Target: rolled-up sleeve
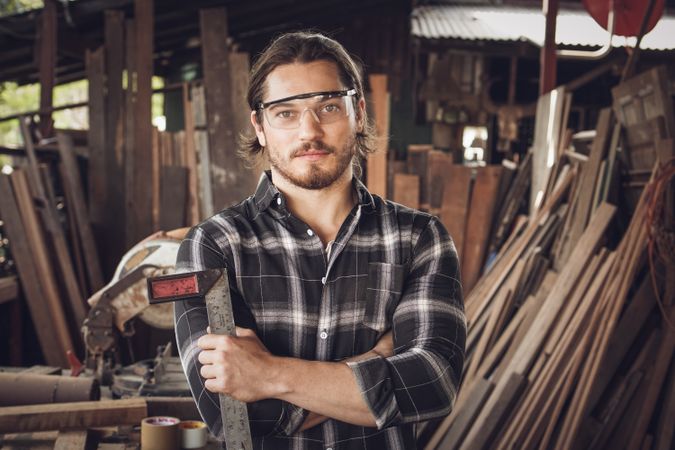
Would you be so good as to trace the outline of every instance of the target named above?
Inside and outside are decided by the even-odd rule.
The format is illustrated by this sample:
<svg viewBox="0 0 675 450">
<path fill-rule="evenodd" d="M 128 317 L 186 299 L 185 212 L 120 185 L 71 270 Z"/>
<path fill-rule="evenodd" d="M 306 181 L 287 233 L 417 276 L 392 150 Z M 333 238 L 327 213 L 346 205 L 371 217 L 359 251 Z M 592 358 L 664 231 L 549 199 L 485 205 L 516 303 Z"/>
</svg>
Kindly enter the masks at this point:
<svg viewBox="0 0 675 450">
<path fill-rule="evenodd" d="M 201 363 L 197 360 L 200 350 L 197 345 L 198 339 L 205 334 L 208 320 L 204 302 L 189 300 L 174 303 L 175 335 L 181 361 L 192 394 L 203 420 L 216 438 L 224 440 L 218 395 L 204 389 L 204 379 L 200 376 Z M 177 272 L 197 271 L 214 268 L 224 268 L 228 271 L 233 309 L 236 324 L 241 327 L 255 329 L 255 320 L 245 301 L 239 293 L 234 282 L 235 277 L 228 264 L 225 253 L 204 230 L 197 226 L 190 230 L 182 242 L 178 252 L 176 267 Z M 252 436 L 283 435 L 290 435 L 299 430 L 307 414 L 305 410 L 287 402 L 275 399 L 268 399 L 247 404 Z"/>
<path fill-rule="evenodd" d="M 348 363 L 354 374 L 364 399 L 370 408 L 380 429 L 392 425 L 422 421 L 447 415 L 452 409 L 458 390 L 463 368 L 466 336 L 466 321 L 464 312 L 458 260 L 455 246 L 442 224 L 433 217 L 419 236 L 414 248 L 402 294 L 393 316 L 392 325 L 396 355 L 387 358 L 376 357 L 361 361 Z"/>
</svg>

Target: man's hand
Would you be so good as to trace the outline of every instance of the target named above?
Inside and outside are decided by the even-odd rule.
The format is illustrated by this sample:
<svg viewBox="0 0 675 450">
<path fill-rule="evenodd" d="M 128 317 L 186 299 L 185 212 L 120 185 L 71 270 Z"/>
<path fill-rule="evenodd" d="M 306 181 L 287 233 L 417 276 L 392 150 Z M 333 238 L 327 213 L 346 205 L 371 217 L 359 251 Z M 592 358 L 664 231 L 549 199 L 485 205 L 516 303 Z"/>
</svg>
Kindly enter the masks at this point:
<svg viewBox="0 0 675 450">
<path fill-rule="evenodd" d="M 201 337 L 197 343 L 201 351 L 198 357 L 199 362 L 203 364 L 200 373 L 205 379 L 205 389 L 215 393 L 222 393 L 244 402 L 250 402 L 273 397 L 274 375 L 274 356 L 266 349 L 253 330 L 236 327 L 236 337 L 232 336 L 209 334 Z"/>
</svg>

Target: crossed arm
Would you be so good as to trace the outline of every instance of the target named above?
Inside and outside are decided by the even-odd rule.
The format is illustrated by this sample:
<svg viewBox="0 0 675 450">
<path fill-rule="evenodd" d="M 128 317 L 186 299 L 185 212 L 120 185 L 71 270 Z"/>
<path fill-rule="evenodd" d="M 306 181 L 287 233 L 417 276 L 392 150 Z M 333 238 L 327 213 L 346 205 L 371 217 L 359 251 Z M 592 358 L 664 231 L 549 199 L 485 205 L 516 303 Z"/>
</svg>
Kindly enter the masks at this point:
<svg viewBox="0 0 675 450">
<path fill-rule="evenodd" d="M 237 327 L 237 337 L 208 334 L 201 337 L 197 343 L 201 351 L 198 358 L 202 366 L 200 373 L 205 380 L 205 388 L 214 393 L 224 393 L 246 403 L 269 398 L 284 400 L 310 411 L 299 431 L 311 428 L 330 418 L 358 425 L 373 427 L 376 423 L 373 415 L 361 394 L 352 370 L 343 362 L 306 361 L 297 358 L 279 357 L 271 354 L 252 330 Z M 393 336 L 388 332 L 381 338 L 373 349 L 366 353 L 350 358 L 346 361 L 361 361 L 375 356 L 388 357 L 393 355 Z"/>
</svg>

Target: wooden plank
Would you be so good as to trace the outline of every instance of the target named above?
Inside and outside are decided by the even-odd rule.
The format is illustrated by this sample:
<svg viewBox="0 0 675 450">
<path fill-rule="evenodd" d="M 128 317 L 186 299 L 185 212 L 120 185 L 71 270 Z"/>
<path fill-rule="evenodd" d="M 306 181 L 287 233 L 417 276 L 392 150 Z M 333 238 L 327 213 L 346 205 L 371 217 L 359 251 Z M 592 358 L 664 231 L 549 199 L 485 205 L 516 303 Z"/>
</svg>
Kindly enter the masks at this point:
<svg viewBox="0 0 675 450">
<path fill-rule="evenodd" d="M 204 88 L 202 84 L 198 83 L 194 83 L 190 89 L 190 94 L 195 130 L 194 134 L 195 150 L 197 158 L 197 172 L 199 215 L 202 219 L 214 215 L 213 194 L 211 187 L 210 162 L 210 154 L 208 140 L 208 132 L 204 131 L 207 127 L 204 93 Z"/>
<path fill-rule="evenodd" d="M 64 181 L 64 189 L 67 189 L 72 200 L 69 206 L 74 212 L 78 233 L 81 240 L 83 254 L 86 264 L 87 273 L 91 292 L 95 292 L 102 287 L 104 283 L 98 255 L 90 223 L 85 208 L 86 203 L 84 197 L 78 168 L 72 148 L 72 139 L 68 135 L 58 132 L 57 137 L 59 148 L 59 153 L 63 165 L 65 178 Z"/>
<path fill-rule="evenodd" d="M 88 84 L 89 114 L 88 143 L 89 148 L 88 169 L 88 188 L 89 210 L 91 221 L 97 224 L 102 222 L 105 214 L 106 195 L 105 170 L 105 149 L 106 111 L 104 98 L 105 86 L 105 57 L 104 48 L 100 47 L 96 51 L 86 51 L 86 68 Z"/>
<path fill-rule="evenodd" d="M 485 259 L 489 236 L 491 230 L 498 188 L 502 170 L 502 166 L 485 166 L 477 169 L 475 182 L 472 192 L 466 227 L 466 232 L 463 245 L 462 264 L 462 279 L 464 292 L 469 293 L 481 275 Z"/>
<path fill-rule="evenodd" d="M 438 430 L 443 432 L 442 437 L 437 444 L 435 441 L 430 441 L 430 444 L 425 447 L 426 450 L 432 450 L 437 448 L 446 449 L 452 449 L 457 447 L 464 437 L 468 428 L 479 412 L 494 386 L 492 382 L 486 380 L 481 378 L 473 387 L 469 396 L 469 403 L 465 405 L 457 415 L 449 430 Z"/>
<path fill-rule="evenodd" d="M 530 184 L 532 157 L 532 153 L 528 152 L 517 168 L 517 172 L 513 181 L 504 200 L 500 205 L 499 211 L 495 219 L 494 224 L 495 232 L 488 251 L 490 254 L 500 248 L 507 238 L 512 225 L 527 190 Z"/>
<path fill-rule="evenodd" d="M 257 180 L 236 153 L 237 140 L 236 115 L 233 109 L 233 99 L 229 50 L 225 43 L 229 40 L 227 15 L 225 8 L 200 9 L 200 25 L 202 56 L 202 66 L 204 70 L 205 99 L 208 122 L 209 154 L 209 164 L 214 208 L 218 210 L 235 204 L 250 195 L 255 188 Z"/>
<path fill-rule="evenodd" d="M 417 175 L 399 173 L 394 175 L 394 180 L 393 201 L 400 204 L 416 209 L 419 209 L 419 203 L 420 181 Z"/>
<path fill-rule="evenodd" d="M 102 220 L 97 224 L 100 235 L 101 254 L 106 256 L 106 271 L 111 272 L 124 254 L 125 246 L 119 244 L 125 242 L 127 208 L 125 194 L 125 137 L 124 123 L 125 101 L 123 85 L 123 73 L 125 66 L 125 41 L 124 12 L 120 10 L 106 10 L 104 14 L 105 87 L 105 127 L 104 171 L 95 173 L 89 173 L 89 177 L 102 177 L 106 194 Z M 132 110 L 127 110 L 137 121 L 139 117 L 134 115 Z"/>
<path fill-rule="evenodd" d="M 0 433 L 18 433 L 40 431 L 77 429 L 95 427 L 130 425 L 138 425 L 147 415 L 147 407 L 145 399 L 135 398 L 130 399 L 110 400 L 87 402 L 82 402 L 4 407 L 0 408 Z"/>
<path fill-rule="evenodd" d="M 54 450 L 88 450 L 94 448 L 91 434 L 86 430 L 79 430 L 75 431 L 60 431 L 54 445 Z"/>
<path fill-rule="evenodd" d="M 184 147 L 188 181 L 188 205 L 186 211 L 185 223 L 190 226 L 196 225 L 200 221 L 199 208 L 198 167 L 195 140 L 195 127 L 193 107 L 189 84 L 184 83 L 182 89 L 182 93 L 184 117 Z"/>
<path fill-rule="evenodd" d="M 386 74 L 369 74 L 370 96 L 377 137 L 377 152 L 367 156 L 367 186 L 370 192 L 385 198 L 387 193 L 387 156 L 389 141 L 390 101 L 387 85 L 388 81 Z"/>
<path fill-rule="evenodd" d="M 451 154 L 438 151 L 431 151 L 428 156 L 427 179 L 428 184 L 427 188 L 430 211 L 442 209 L 443 204 L 444 184 L 448 177 L 448 171 L 453 164 L 453 159 Z"/>
<path fill-rule="evenodd" d="M 0 444 L 3 450 L 53 450 L 55 442 L 58 436 L 58 431 L 49 431 L 47 432 L 19 433 L 11 433 L 0 435 Z"/>
<path fill-rule="evenodd" d="M 482 425 L 488 422 L 488 416 L 494 416 L 499 405 L 512 400 L 514 395 L 513 376 L 518 374 L 523 375 L 529 371 L 548 333 L 567 297 L 568 292 L 576 282 L 591 256 L 596 250 L 599 243 L 615 213 L 616 208 L 604 203 L 595 214 L 588 228 L 577 244 L 571 258 L 571 263 L 567 264 L 557 279 L 548 297 L 523 338 L 523 344 L 516 349 L 512 357 L 504 367 L 504 376 L 499 379 L 494 390 L 467 437 L 465 443 L 466 448 L 475 449 L 482 448 L 485 442 L 487 432 Z M 496 418 L 490 418 L 490 423 L 500 423 Z M 506 412 L 501 408 L 502 413 Z"/>
<path fill-rule="evenodd" d="M 65 171 L 64 165 L 61 161 L 58 165 L 58 169 L 61 179 L 64 184 L 63 190 L 65 199 L 65 207 L 67 219 L 67 224 L 66 228 L 70 236 L 71 252 L 75 268 L 75 272 L 80 290 L 85 295 L 93 291 L 88 288 L 87 276 L 82 252 L 82 248 L 74 210 L 74 201 L 71 193 L 65 184 L 68 177 Z"/>
<path fill-rule="evenodd" d="M 442 205 L 440 215 L 440 219 L 448 231 L 454 242 L 460 259 L 460 267 L 463 267 L 463 249 L 471 187 L 472 175 L 472 169 L 462 165 L 451 165 L 448 169 L 447 177 L 444 183 Z"/>
<path fill-rule="evenodd" d="M 30 202 L 35 204 L 49 239 L 47 241 L 53 248 L 56 271 L 54 275 L 58 277 L 65 289 L 66 299 L 65 303 L 69 308 L 68 315 L 74 322 L 74 329 L 78 330 L 86 316 L 83 297 L 81 293 L 72 267 L 72 263 L 63 230 L 60 223 L 59 214 L 57 210 L 55 201 L 48 201 L 47 190 L 42 182 L 37 164 L 37 158 L 26 120 L 20 120 L 20 126 L 29 161 L 29 169 L 27 181 L 29 181 L 30 190 L 26 186 L 25 195 L 34 197 L 31 201 L 25 200 L 26 210 L 31 209 Z M 16 176 L 21 181 L 21 174 Z"/>
<path fill-rule="evenodd" d="M 607 108 L 601 111 L 598 120 L 597 133 L 592 145 L 589 160 L 583 167 L 577 188 L 578 198 L 569 211 L 573 218 L 568 233 L 563 238 L 562 246 L 556 260 L 556 267 L 561 267 L 567 262 L 571 250 L 585 229 L 591 214 L 594 189 L 602 161 L 605 157 L 607 144 L 610 138 L 612 119 L 611 110 Z"/>
<path fill-rule="evenodd" d="M 519 374 L 515 373 L 511 373 L 503 385 L 503 395 L 500 395 L 498 400 L 490 405 L 484 404 L 481 412 L 473 423 L 473 425 L 459 449 L 466 450 L 480 450 L 489 448 L 492 440 L 499 431 L 505 416 L 512 408 L 514 403 L 527 384 L 526 378 Z M 494 394 L 490 396 L 490 400 L 494 398 Z"/>
<path fill-rule="evenodd" d="M 55 360 L 64 366 L 65 352 L 74 349 L 73 343 L 69 333 L 65 314 L 61 302 L 58 288 L 50 259 L 47 253 L 45 238 L 39 225 L 38 217 L 33 208 L 33 199 L 29 191 L 27 178 L 25 172 L 16 169 L 10 176 L 22 225 L 28 242 L 27 246 L 29 253 L 34 256 L 33 263 L 36 269 L 35 279 L 27 280 L 34 283 L 38 280 L 42 287 L 41 298 L 36 308 L 44 310 L 46 305 L 47 319 L 40 318 L 36 324 L 36 329 L 42 325 L 54 329 L 60 355 Z"/>
<path fill-rule="evenodd" d="M 644 395 L 644 400 L 639 410 L 633 432 L 626 448 L 635 448 L 639 447 L 647 432 L 648 427 L 660 396 L 673 355 L 675 351 L 675 329 L 666 325 L 663 339 L 659 344 L 656 360 L 648 387 Z M 670 305 L 665 311 L 664 319 L 668 319 L 666 323 L 671 324 L 675 323 L 675 305 Z M 666 293 L 666 298 L 673 298 L 674 292 Z"/>
<path fill-rule="evenodd" d="M 408 148 L 406 163 L 407 163 L 407 173 L 419 176 L 420 180 L 420 207 L 424 210 L 429 209 L 428 176 L 428 153 L 434 149 L 429 145 L 410 145 Z"/>
<path fill-rule="evenodd" d="M 552 168 L 558 153 L 561 129 L 562 116 L 565 100 L 565 87 L 560 87 L 540 96 L 537 103 L 534 140 L 532 147 L 533 154 L 532 163 L 532 175 L 530 205 L 530 212 L 536 211 L 542 205 Z"/>
<path fill-rule="evenodd" d="M 48 364 L 67 368 L 66 348 L 61 346 L 59 338 L 59 331 L 44 303 L 48 306 L 52 295 L 45 292 L 49 286 L 39 275 L 37 264 L 35 259 L 39 257 L 32 249 L 36 242 L 31 241 L 29 230 L 24 224 L 20 212 L 19 206 L 10 183 L 9 176 L 0 175 L 0 212 L 4 225 L 4 229 L 11 243 L 18 274 L 43 355 Z"/>
<path fill-rule="evenodd" d="M 152 137 L 153 129 L 152 125 L 151 104 L 152 89 L 151 80 L 153 73 L 154 3 L 146 0 L 134 0 L 135 50 L 134 71 L 132 75 L 132 88 L 135 88 L 134 107 L 133 113 L 135 122 L 134 129 L 134 146 L 133 151 L 127 153 L 131 166 L 131 178 L 127 187 L 131 189 L 128 198 L 126 243 L 128 248 L 153 232 L 152 197 L 147 194 L 152 191 L 153 181 L 152 162 Z"/>
</svg>

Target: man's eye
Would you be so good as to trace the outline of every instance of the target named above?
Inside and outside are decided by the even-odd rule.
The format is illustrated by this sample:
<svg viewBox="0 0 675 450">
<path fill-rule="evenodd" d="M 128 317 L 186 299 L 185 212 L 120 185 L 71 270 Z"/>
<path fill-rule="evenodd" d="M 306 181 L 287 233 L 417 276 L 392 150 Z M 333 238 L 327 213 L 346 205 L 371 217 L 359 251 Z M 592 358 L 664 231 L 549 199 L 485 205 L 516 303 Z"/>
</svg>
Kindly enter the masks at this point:
<svg viewBox="0 0 675 450">
<path fill-rule="evenodd" d="M 340 109 L 339 105 L 335 104 L 328 104 L 324 106 L 321 111 L 325 113 L 331 114 L 336 113 L 340 111 Z"/>
<path fill-rule="evenodd" d="M 296 114 L 295 111 L 289 110 L 283 110 L 276 113 L 275 116 L 276 117 L 280 119 L 289 119 L 295 117 Z"/>
</svg>

